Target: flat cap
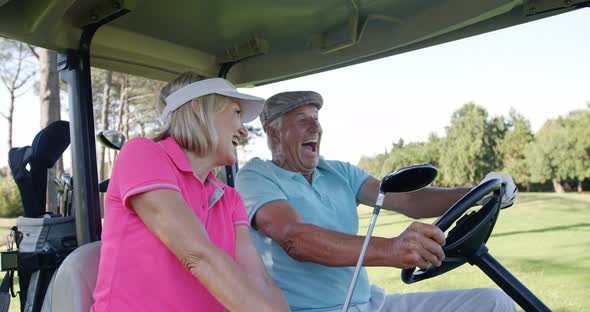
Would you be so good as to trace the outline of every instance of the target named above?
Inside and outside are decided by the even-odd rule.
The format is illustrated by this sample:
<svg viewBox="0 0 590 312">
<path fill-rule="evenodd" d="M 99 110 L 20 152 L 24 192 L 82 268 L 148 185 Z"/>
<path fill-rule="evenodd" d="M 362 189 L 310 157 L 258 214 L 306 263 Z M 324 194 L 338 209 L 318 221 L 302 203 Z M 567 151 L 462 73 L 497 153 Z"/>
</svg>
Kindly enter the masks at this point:
<svg viewBox="0 0 590 312">
<path fill-rule="evenodd" d="M 264 130 L 268 124 L 280 116 L 300 106 L 308 104 L 312 104 L 316 106 L 319 111 L 323 104 L 323 99 L 319 93 L 312 91 L 292 91 L 290 92 L 283 92 L 275 95 L 266 100 L 261 114 L 260 115 L 260 119 Z"/>
</svg>

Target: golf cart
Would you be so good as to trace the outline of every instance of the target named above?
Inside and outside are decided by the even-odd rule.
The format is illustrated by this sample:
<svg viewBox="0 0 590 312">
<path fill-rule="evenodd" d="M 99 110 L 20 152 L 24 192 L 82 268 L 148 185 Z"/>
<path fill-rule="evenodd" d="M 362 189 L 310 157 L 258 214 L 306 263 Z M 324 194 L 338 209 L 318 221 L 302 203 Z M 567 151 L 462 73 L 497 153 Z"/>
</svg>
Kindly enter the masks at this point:
<svg viewBox="0 0 590 312">
<path fill-rule="evenodd" d="M 240 1 L 205 1 L 183 0 L 156 1 L 126 0 L 0 0 L 0 35 L 59 52 L 60 77 L 68 83 L 73 180 L 72 206 L 77 248 L 61 265 L 45 298 L 47 309 L 55 311 L 82 311 L 91 303 L 92 289 L 81 287 L 85 283 L 91 286 L 95 278 L 101 227 L 90 66 L 98 67 L 159 80 L 168 80 L 189 69 L 203 75 L 224 77 L 241 87 L 261 85 L 369 61 L 524 23 L 589 6 L 589 0 L 527 0 L 437 1 L 337 0 L 289 2 L 264 0 Z M 223 168 L 227 184 L 232 186 L 237 166 Z M 32 312 L 41 310 L 43 300 L 37 300 L 30 305 Z"/>
</svg>

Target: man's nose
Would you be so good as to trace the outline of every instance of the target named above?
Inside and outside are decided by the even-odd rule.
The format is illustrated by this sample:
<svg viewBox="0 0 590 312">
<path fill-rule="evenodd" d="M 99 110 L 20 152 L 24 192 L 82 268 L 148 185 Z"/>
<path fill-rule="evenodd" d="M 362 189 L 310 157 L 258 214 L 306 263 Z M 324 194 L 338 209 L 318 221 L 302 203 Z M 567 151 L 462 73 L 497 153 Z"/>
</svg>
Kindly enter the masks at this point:
<svg viewBox="0 0 590 312">
<path fill-rule="evenodd" d="M 238 130 L 238 134 L 242 137 L 246 137 L 248 135 L 248 131 L 244 125 L 242 124 L 240 128 Z"/>
<path fill-rule="evenodd" d="M 310 123 L 310 128 L 309 126 L 310 131 L 316 132 L 320 132 L 321 130 L 321 126 L 318 120 L 312 120 Z"/>
</svg>

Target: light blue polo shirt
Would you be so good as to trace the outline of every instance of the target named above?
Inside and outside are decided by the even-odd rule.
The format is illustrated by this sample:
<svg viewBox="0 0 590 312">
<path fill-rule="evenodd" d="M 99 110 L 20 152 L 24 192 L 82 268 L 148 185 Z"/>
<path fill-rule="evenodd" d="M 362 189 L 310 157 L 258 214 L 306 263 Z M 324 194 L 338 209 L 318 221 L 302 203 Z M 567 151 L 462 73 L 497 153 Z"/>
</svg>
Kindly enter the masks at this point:
<svg viewBox="0 0 590 312">
<path fill-rule="evenodd" d="M 301 174 L 285 170 L 275 165 L 271 161 L 252 158 L 237 174 L 236 186 L 244 201 L 250 222 L 261 207 L 273 201 L 286 200 L 295 208 L 306 223 L 313 224 L 323 228 L 354 235 L 358 232 L 357 194 L 369 175 L 366 171 L 345 162 L 326 160 L 320 157 L 319 163 L 312 176 L 311 185 Z M 251 233 L 268 272 L 282 290 L 290 306 L 293 311 L 323 311 L 340 308 L 344 303 L 347 290 L 354 271 L 354 267 L 331 267 L 308 262 L 300 262 L 290 257 L 279 244 L 262 234 L 252 227 Z M 369 302 L 370 297 L 370 287 L 364 267 L 360 272 L 351 305 Z"/>
</svg>

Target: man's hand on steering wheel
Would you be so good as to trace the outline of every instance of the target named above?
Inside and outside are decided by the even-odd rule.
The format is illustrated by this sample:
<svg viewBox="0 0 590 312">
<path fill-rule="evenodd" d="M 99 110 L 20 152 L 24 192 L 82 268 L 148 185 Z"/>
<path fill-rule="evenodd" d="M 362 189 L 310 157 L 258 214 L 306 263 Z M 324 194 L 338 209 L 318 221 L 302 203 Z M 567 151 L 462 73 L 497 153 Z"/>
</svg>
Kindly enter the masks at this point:
<svg viewBox="0 0 590 312">
<path fill-rule="evenodd" d="M 437 227 L 432 225 L 419 222 L 414 222 L 399 236 L 391 239 L 392 243 L 389 254 L 392 261 L 391 265 L 400 268 L 411 268 L 418 267 L 424 269 L 428 268 L 431 264 L 437 267 L 441 265 L 445 257 L 442 247 L 445 243 L 445 237 L 443 232 Z"/>
<path fill-rule="evenodd" d="M 505 208 L 512 206 L 516 198 L 518 190 L 516 185 L 510 174 L 499 172 L 489 172 L 484 178 L 480 183 L 480 184 L 484 182 L 492 179 L 497 178 L 502 180 L 505 187 L 505 192 L 502 198 L 500 208 L 504 209 Z M 484 205 L 488 202 L 491 197 L 491 194 L 477 202 L 478 205 Z"/>
</svg>

